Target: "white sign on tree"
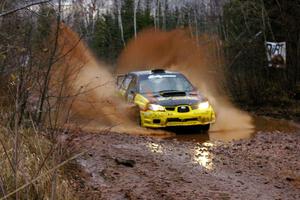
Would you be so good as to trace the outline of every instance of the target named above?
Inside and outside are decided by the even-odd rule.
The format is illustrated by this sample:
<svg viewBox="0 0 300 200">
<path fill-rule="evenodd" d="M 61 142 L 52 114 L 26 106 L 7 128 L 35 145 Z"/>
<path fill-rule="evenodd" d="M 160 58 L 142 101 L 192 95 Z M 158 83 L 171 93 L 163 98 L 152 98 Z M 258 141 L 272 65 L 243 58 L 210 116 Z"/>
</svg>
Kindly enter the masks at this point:
<svg viewBox="0 0 300 200">
<path fill-rule="evenodd" d="M 281 68 L 285 68 L 286 66 L 286 42 L 278 42 L 280 43 L 274 42 L 266 42 L 266 47 L 268 62 L 268 66 L 270 67 Z"/>
</svg>

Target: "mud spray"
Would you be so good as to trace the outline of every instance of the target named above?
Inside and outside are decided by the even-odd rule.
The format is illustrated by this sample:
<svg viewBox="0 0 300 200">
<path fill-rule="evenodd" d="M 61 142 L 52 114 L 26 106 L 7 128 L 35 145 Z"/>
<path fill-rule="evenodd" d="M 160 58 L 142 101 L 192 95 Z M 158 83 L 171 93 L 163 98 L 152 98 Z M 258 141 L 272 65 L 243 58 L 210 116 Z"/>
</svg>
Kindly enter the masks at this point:
<svg viewBox="0 0 300 200">
<path fill-rule="evenodd" d="M 191 81 L 209 100 L 213 106 L 217 114 L 216 124 L 211 128 L 210 138 L 220 138 L 224 139 L 241 138 L 246 137 L 250 134 L 253 127 L 251 117 L 246 113 L 234 107 L 227 97 L 224 88 L 225 81 L 222 55 L 221 50 L 221 43 L 218 37 L 203 35 L 196 38 L 192 38 L 187 30 L 175 30 L 167 32 L 151 29 L 140 32 L 137 38 L 129 42 L 119 59 L 117 73 L 123 73 L 134 70 L 139 70 L 157 68 L 163 68 L 181 72 L 187 76 Z"/>
<path fill-rule="evenodd" d="M 53 112 L 60 112 L 55 114 L 60 117 L 59 121 L 63 124 L 67 123 L 73 127 L 78 127 L 87 131 L 96 131 L 109 129 L 110 131 L 123 132 L 133 134 L 162 135 L 169 135 L 169 133 L 162 131 L 147 130 L 136 125 L 136 121 L 133 114 L 134 108 L 126 103 L 118 97 L 115 88 L 115 80 L 112 74 L 108 71 L 109 67 L 97 60 L 77 34 L 64 24 L 61 24 L 59 28 L 58 47 L 58 59 L 53 68 L 51 76 L 52 78 L 50 87 L 53 95 L 60 98 L 53 98 L 53 105 L 61 105 Z"/>
<path fill-rule="evenodd" d="M 219 40 L 215 37 L 204 35 L 196 39 L 192 38 L 185 30 L 175 30 L 170 32 L 166 32 L 150 29 L 139 33 L 138 37 L 129 42 L 119 58 L 116 73 L 124 73 L 134 70 L 140 70 L 156 68 L 156 67 L 180 71 L 188 77 L 191 81 L 202 93 L 206 95 L 216 111 L 217 115 L 216 123 L 212 128 L 210 135 L 212 139 L 220 134 L 224 135 L 223 131 L 242 130 L 253 128 L 251 117 L 247 114 L 234 107 L 226 97 L 226 93 L 222 91 L 222 84 L 224 80 L 221 55 L 219 49 Z M 64 117 L 70 122 L 74 124 L 80 125 L 89 130 L 98 130 L 101 128 L 113 127 L 113 130 L 120 132 L 146 134 L 157 134 L 162 135 L 167 134 L 163 131 L 155 131 L 141 128 L 137 126 L 130 113 L 131 108 L 116 96 L 115 85 L 115 80 L 112 74 L 108 71 L 108 67 L 95 59 L 89 50 L 76 34 L 69 28 L 62 24 L 60 28 L 59 47 L 59 54 L 64 56 L 55 64 L 52 76 L 56 78 L 51 82 L 52 88 L 56 88 L 55 92 L 61 94 L 69 100 L 64 102 L 64 113 L 68 113 Z M 244 138 L 243 132 L 240 136 Z"/>
</svg>

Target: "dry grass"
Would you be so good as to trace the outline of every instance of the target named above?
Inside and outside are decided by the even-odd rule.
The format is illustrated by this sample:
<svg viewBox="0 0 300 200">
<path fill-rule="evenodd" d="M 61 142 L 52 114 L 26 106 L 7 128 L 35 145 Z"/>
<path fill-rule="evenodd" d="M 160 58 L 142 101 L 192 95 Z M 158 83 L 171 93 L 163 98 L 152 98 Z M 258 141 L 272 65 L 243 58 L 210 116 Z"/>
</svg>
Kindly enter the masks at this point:
<svg viewBox="0 0 300 200">
<path fill-rule="evenodd" d="M 14 139 L 13 134 L 8 131 L 5 127 L 0 127 L 0 137 L 2 145 L 0 145 L 0 199 L 13 192 L 18 188 L 20 188 L 26 184 L 28 184 L 18 191 L 18 199 L 52 199 L 53 188 L 55 188 L 55 199 L 76 199 L 68 181 L 61 172 L 59 164 L 63 162 L 67 156 L 62 154 L 57 144 L 53 143 L 41 134 L 39 134 L 32 129 L 22 129 L 19 131 L 20 137 L 20 144 L 18 149 L 19 155 L 19 161 L 17 171 L 17 180 L 18 184 L 16 189 L 15 182 L 15 163 L 13 162 L 14 146 Z M 8 199 L 16 198 L 15 194 L 12 194 Z M 56 177 L 54 182 L 54 177 Z"/>
</svg>

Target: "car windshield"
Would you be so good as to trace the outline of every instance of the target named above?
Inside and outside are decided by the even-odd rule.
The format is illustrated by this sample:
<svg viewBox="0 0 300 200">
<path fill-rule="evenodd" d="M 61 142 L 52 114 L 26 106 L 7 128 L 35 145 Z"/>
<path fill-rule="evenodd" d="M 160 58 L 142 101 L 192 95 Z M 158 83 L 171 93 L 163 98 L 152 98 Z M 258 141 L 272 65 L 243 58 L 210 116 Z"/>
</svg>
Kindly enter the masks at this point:
<svg viewBox="0 0 300 200">
<path fill-rule="evenodd" d="M 140 81 L 139 87 L 140 93 L 149 93 L 168 92 L 173 92 L 182 91 L 186 92 L 191 91 L 193 90 L 193 86 L 190 83 L 183 75 L 177 74 L 167 74 L 163 75 L 151 75 L 147 77 L 147 78 Z"/>
</svg>

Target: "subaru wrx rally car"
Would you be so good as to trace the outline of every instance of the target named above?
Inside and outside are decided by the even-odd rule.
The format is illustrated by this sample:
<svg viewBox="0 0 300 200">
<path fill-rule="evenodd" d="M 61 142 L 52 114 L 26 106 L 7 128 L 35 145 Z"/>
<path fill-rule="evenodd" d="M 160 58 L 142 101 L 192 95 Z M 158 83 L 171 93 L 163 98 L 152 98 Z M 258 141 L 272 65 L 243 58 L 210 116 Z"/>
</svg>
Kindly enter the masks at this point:
<svg viewBox="0 0 300 200">
<path fill-rule="evenodd" d="M 201 126 L 202 129 L 207 130 L 209 129 L 211 123 L 215 123 L 215 113 L 207 98 L 202 95 L 189 81 L 182 73 L 167 71 L 160 69 L 155 69 L 155 70 L 131 72 L 125 75 L 121 75 L 117 77 L 117 87 L 119 92 L 128 102 L 133 103 L 137 106 L 139 114 L 138 117 L 141 126 L 146 127 L 155 128 L 181 126 Z"/>
</svg>

